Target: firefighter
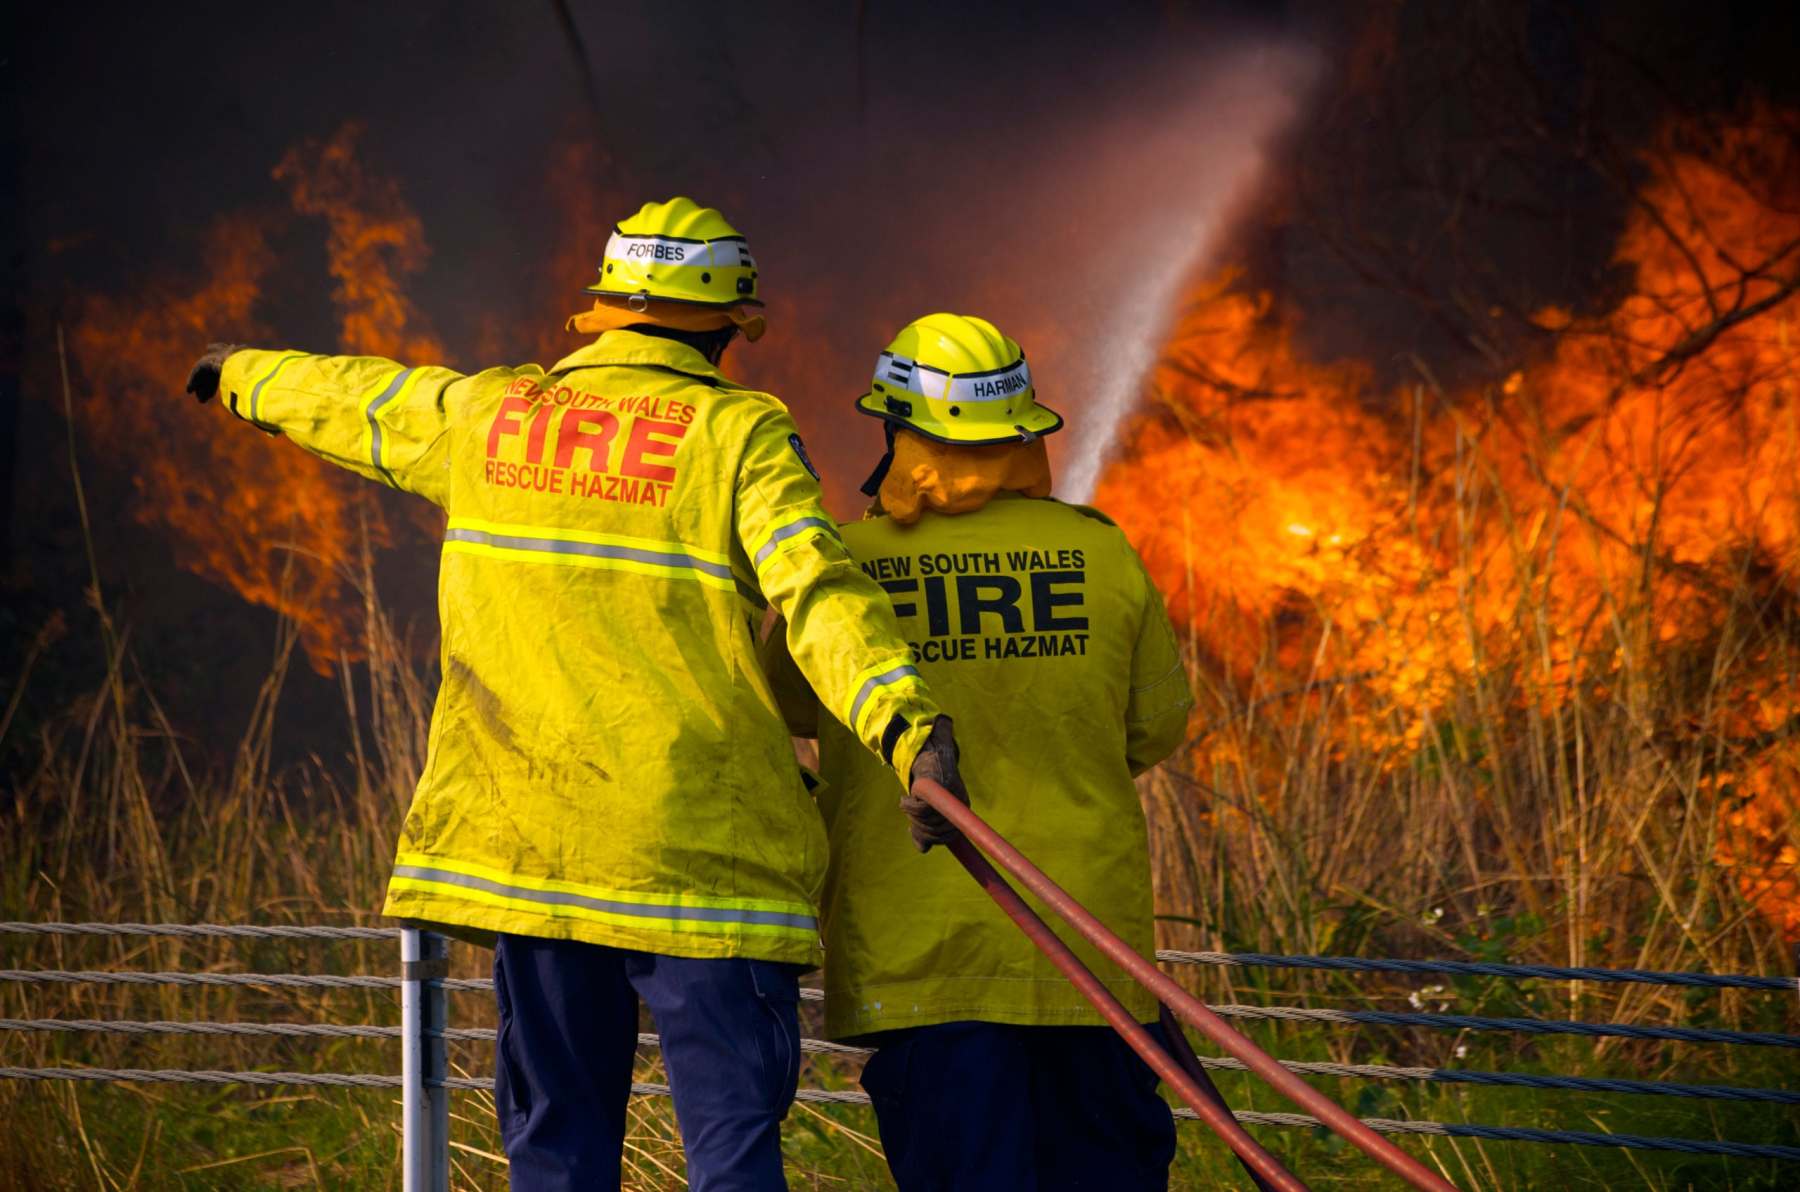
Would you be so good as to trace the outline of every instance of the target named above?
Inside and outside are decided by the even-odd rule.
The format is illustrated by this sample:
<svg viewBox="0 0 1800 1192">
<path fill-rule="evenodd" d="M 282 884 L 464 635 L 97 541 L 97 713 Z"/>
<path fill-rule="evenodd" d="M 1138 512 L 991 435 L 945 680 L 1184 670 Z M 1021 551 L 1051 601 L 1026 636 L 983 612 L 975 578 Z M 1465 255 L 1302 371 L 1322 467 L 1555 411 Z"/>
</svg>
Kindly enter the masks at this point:
<svg viewBox="0 0 1800 1192">
<path fill-rule="evenodd" d="M 614 228 L 574 331 L 598 336 L 548 370 L 532 365 L 462 375 L 443 367 L 214 345 L 195 367 L 188 388 L 202 403 L 217 392 L 237 417 L 380 483 L 427 498 L 448 513 L 440 565 L 441 677 L 423 773 L 403 827 L 383 913 L 492 938 L 498 1015 L 496 1105 L 516 1190 L 618 1186 L 641 998 L 656 1021 L 694 1189 L 784 1187 L 778 1130 L 794 1096 L 798 1068 L 797 975 L 819 962 L 818 905 L 827 845 L 769 684 L 758 667 L 756 631 L 770 604 L 783 616 L 798 669 L 850 734 L 896 774 L 956 778 L 954 745 L 880 590 L 849 558 L 789 413 L 777 398 L 736 385 L 719 370 L 729 343 L 762 335 L 757 268 L 744 239 L 717 211 L 681 198 L 646 206 Z"/>
<path fill-rule="evenodd" d="M 907 326 L 881 354 L 859 409 L 884 421 L 888 451 L 863 492 L 879 498 L 863 520 L 840 527 L 852 555 L 888 593 L 920 669 L 963 740 L 985 744 L 962 772 L 987 820 L 1146 957 L 1154 947 L 1146 821 L 1132 780 L 1181 744 L 1192 699 L 1173 631 L 1158 592 L 1123 533 L 1099 510 L 1054 501 L 1044 440 L 1063 420 L 1039 403 L 1020 347 L 983 319 L 934 313 Z M 947 854 L 908 856 L 890 810 L 903 788 L 807 697 L 789 705 L 798 735 L 817 733 L 831 861 L 824 896 L 826 1033 L 877 1049 L 863 1073 L 891 1170 L 903 1189 L 1165 1188 L 1175 1145 L 1173 1122 L 1150 1070 Z M 1128 1008 L 1159 1035 L 1155 1000 L 1084 943 L 1073 946 Z M 920 849 L 954 839 L 946 820 L 916 817 L 911 830 Z M 788 690 L 791 665 L 774 639 L 769 665 Z"/>
</svg>

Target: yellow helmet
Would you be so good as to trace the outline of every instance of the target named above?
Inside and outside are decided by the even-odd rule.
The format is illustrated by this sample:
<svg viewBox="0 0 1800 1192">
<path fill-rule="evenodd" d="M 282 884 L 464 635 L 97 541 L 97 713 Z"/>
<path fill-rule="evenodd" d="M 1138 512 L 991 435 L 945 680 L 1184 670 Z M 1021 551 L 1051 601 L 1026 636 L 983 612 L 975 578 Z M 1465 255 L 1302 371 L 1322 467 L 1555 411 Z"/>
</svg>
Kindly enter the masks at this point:
<svg viewBox="0 0 1800 1192">
<path fill-rule="evenodd" d="M 982 318 L 936 312 L 905 326 L 878 358 L 870 390 L 857 400 L 858 410 L 944 443 L 982 445 L 1031 440 L 1061 428 L 1062 416 L 1037 403 L 1028 365 L 1018 344 Z"/>
<path fill-rule="evenodd" d="M 645 203 L 636 214 L 617 224 L 604 249 L 597 282 L 583 292 L 604 297 L 666 301 L 713 306 L 761 305 L 756 296 L 757 269 L 744 238 L 716 209 L 702 207 L 683 195 L 662 203 Z"/>
</svg>

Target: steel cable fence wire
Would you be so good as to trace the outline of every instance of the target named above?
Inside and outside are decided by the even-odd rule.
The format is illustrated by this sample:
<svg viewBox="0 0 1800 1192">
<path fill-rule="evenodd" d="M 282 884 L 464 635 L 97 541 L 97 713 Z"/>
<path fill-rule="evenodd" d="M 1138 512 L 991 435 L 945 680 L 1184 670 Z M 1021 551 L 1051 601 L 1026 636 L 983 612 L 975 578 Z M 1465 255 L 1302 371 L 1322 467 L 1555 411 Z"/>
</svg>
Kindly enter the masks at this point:
<svg viewBox="0 0 1800 1192">
<path fill-rule="evenodd" d="M 405 983 L 401 977 L 234 973 L 31 970 L 0 969 L 0 982 L 120 985 L 227 986 L 263 986 L 281 988 L 327 989 L 398 989 Z M 451 991 L 492 991 L 492 979 L 434 978 L 425 983 Z"/>
<path fill-rule="evenodd" d="M 1517 979 L 1574 980 L 1619 983 L 1636 983 L 1709 988 L 1736 988 L 1800 992 L 1800 978 L 1670 971 L 1632 970 L 1431 960 L 1365 959 L 1355 957 L 1176 951 L 1157 950 L 1156 959 L 1171 964 L 1287 968 L 1320 971 L 1389 972 L 1423 975 L 1470 975 Z"/>
<path fill-rule="evenodd" d="M 283 1024 L 49 1019 L 0 1019 L 0 1031 L 59 1033 L 90 1033 L 161 1037 L 192 1036 L 251 1038 L 348 1038 L 385 1040 L 402 1038 L 403 1028 L 352 1024 Z M 812 1038 L 801 1038 L 800 1049 L 806 1053 L 866 1059 L 872 1051 Z M 493 1043 L 498 1033 L 494 1028 L 448 1028 L 441 1031 L 424 1031 L 425 1036 L 450 1041 Z M 654 1049 L 661 1047 L 659 1035 L 638 1034 L 639 1046 Z"/>
<path fill-rule="evenodd" d="M 176 1084 L 349 1087 L 354 1088 L 397 1088 L 403 1085 L 403 1076 L 386 1074 L 225 1071 L 175 1069 L 41 1068 L 0 1067 L 0 1080 L 119 1082 Z M 803 1088 L 796 1090 L 796 1099 L 808 1102 L 869 1105 L 868 1094 L 851 1091 Z M 433 1084 L 450 1090 L 492 1092 L 495 1086 L 492 1077 L 448 1077 Z M 670 1096 L 670 1088 L 667 1084 L 632 1082 L 631 1096 Z"/>
<path fill-rule="evenodd" d="M 1748 1158 L 1763 1158 L 1793 1162 L 1800 1161 L 1800 1147 L 1774 1144 L 1743 1143 L 1724 1140 L 1708 1140 L 1494 1126 L 1480 1124 L 1370 1118 L 1361 1120 L 1372 1129 L 1381 1133 L 1477 1138 L 1486 1140 L 1598 1146 Z M 1322 1124 L 1306 1115 L 1268 1112 L 1238 1111 L 1236 1115 L 1244 1124 L 1313 1129 L 1322 1128 Z"/>
<path fill-rule="evenodd" d="M 1665 1096 L 1717 1100 L 1800 1105 L 1800 1090 L 1633 1080 L 1599 1077 L 1584 1077 L 1493 1072 L 1470 1069 L 1441 1069 L 1283 1060 L 1282 1066 L 1298 1074 L 1363 1079 L 1400 1080 L 1485 1086 L 1523 1087 L 1547 1090 Z M 1232 1057 L 1200 1057 L 1201 1064 L 1211 1070 L 1245 1071 L 1247 1067 Z"/>
<path fill-rule="evenodd" d="M 94 970 L 30 970 L 0 969 L 0 982 L 122 985 L 253 986 L 260 985 L 284 988 L 353 989 L 397 989 L 404 983 L 400 977 L 230 973 L 146 972 Z M 430 978 L 425 984 L 456 992 L 492 992 L 494 985 L 492 978 Z M 802 987 L 799 992 L 802 1001 L 824 1001 L 824 991 Z"/>
<path fill-rule="evenodd" d="M 389 1074 L 228 1071 L 175 1069 L 133 1069 L 45 1067 L 27 1068 L 0 1066 L 0 1080 L 123 1082 L 179 1084 L 354 1087 L 365 1088 L 399 1088 L 405 1077 Z M 869 1105 L 868 1094 L 851 1091 L 803 1088 L 796 1090 L 796 1099 L 810 1102 Z M 452 1090 L 492 1092 L 495 1086 L 491 1077 L 448 1077 L 433 1084 Z M 670 1087 L 665 1084 L 634 1082 L 630 1088 L 633 1096 L 670 1096 Z"/>
<path fill-rule="evenodd" d="M 253 986 L 258 985 L 287 988 L 351 989 L 398 989 L 404 982 L 400 977 L 230 973 L 148 972 L 93 970 L 32 970 L 0 969 L 0 982 L 124 985 Z M 456 992 L 492 992 L 494 985 L 492 978 L 430 978 L 425 984 Z M 823 990 L 802 987 L 799 992 L 802 1001 L 824 1001 Z"/>
<path fill-rule="evenodd" d="M 287 925 L 96 923 L 54 923 L 0 922 L 0 934 L 51 936 L 146 937 L 201 939 L 223 938 L 230 939 L 368 940 L 397 941 L 401 928 L 378 927 Z"/>
<path fill-rule="evenodd" d="M 1625 1038 L 1700 1043 L 1800 1047 L 1800 1035 L 1715 1029 L 1459 1015 L 1217 1004 L 1208 1007 L 1224 1017 L 1321 1022 L 1349 1025 L 1416 1026 L 1442 1030 L 1467 1030 Z M 87 983 L 109 985 L 265 986 L 279 988 L 352 989 L 398 989 L 403 979 L 393 977 L 275 974 L 23 970 L 0 970 L 0 982 L 49 983 Z M 450 991 L 492 991 L 492 979 L 434 978 L 426 983 Z M 801 988 L 802 1000 L 823 1001 L 823 990 Z"/>
<path fill-rule="evenodd" d="M 1739 988 L 1800 992 L 1800 978 L 1692 972 L 1490 963 L 1485 962 L 1248 953 L 1196 952 L 1164 949 L 1155 953 L 1159 961 L 1177 964 L 1403 973 L 1418 975 L 1473 975 L 1517 979 L 1574 980 L 1716 988 Z M 97 923 L 44 923 L 0 921 L 0 934 L 130 937 L 357 940 L 397 940 L 401 929 L 388 927 L 289 925 Z"/>
<path fill-rule="evenodd" d="M 355 1024 L 309 1024 L 69 1019 L 22 1019 L 0 1018 L 0 1031 L 56 1033 L 91 1033 L 139 1036 L 217 1036 L 232 1037 L 396 1039 L 402 1037 L 402 1027 Z M 801 1050 L 807 1053 L 865 1059 L 872 1054 L 872 1050 L 811 1038 L 800 1039 Z M 494 1042 L 498 1032 L 493 1028 L 448 1028 L 424 1033 L 431 1037 L 453 1041 Z M 641 1033 L 636 1037 L 641 1048 L 660 1048 L 660 1037 L 653 1033 Z"/>
<path fill-rule="evenodd" d="M 1484 1140 L 1568 1144 L 1800 1162 L 1800 1147 L 1727 1141 L 1674 1138 L 1427 1121 L 1366 1118 L 1362 1123 L 1381 1133 L 1480 1138 Z M 403 1077 L 381 1074 L 189 1071 L 185 1070 L 0 1067 L 0 1079 L 118 1082 L 275 1085 L 381 1088 L 400 1087 Z M 1321 1130 L 1323 1124 L 1308 1115 L 1237 1110 L 1234 1116 L 1244 1124 Z M 868 1105 L 868 1094 L 853 1091 L 800 1088 L 795 1099 L 808 1103 Z M 492 1092 L 494 1081 L 484 1077 L 451 1077 L 435 1083 L 447 1089 Z M 637 1096 L 669 1096 L 668 1085 L 634 1081 L 630 1093 Z M 1179 1120 L 1197 1120 L 1191 1111 L 1178 1109 L 1173 1114 Z"/>
<path fill-rule="evenodd" d="M 1442 1013 L 1412 1013 L 1368 1010 L 1313 1009 L 1222 1004 L 1208 1007 L 1223 1017 L 1332 1023 L 1343 1025 L 1413 1026 L 1452 1031 L 1484 1031 L 1672 1041 L 1683 1042 L 1788 1047 L 1800 1047 L 1800 1035 L 1719 1029 L 1636 1025 L 1619 1023 L 1592 1023 L 1522 1018 L 1487 1017 Z"/>
<path fill-rule="evenodd" d="M 399 1039 L 402 1034 L 402 1027 L 355 1024 L 310 1024 L 173 1021 L 92 1020 L 86 1019 L 6 1019 L 0 1019 L 0 1031 L 59 1033 L 89 1033 L 170 1037 L 175 1036 Z M 450 1028 L 440 1032 L 427 1032 L 433 1036 L 455 1041 L 493 1041 L 497 1032 L 489 1028 Z"/>
<path fill-rule="evenodd" d="M 185 1083 L 219 1085 L 229 1084 L 384 1088 L 401 1086 L 404 1078 L 398 1075 L 374 1074 L 192 1070 L 184 1069 L 132 1069 L 46 1067 L 36 1068 L 0 1067 L 0 1080 L 131 1082 L 177 1084 Z M 492 1088 L 491 1079 L 466 1086 Z"/>
<path fill-rule="evenodd" d="M 1612 1078 L 1522 1074 L 1459 1069 L 1442 1069 L 1279 1060 L 1280 1065 L 1297 1074 L 1362 1079 L 1378 1079 L 1538 1088 L 1547 1090 L 1670 1096 L 1701 1099 L 1800 1105 L 1800 1090 L 1772 1089 L 1741 1086 L 1707 1085 Z M 817 1039 L 801 1038 L 801 1051 L 863 1060 L 873 1055 L 873 1049 L 859 1048 Z M 1207 1070 L 1248 1071 L 1247 1065 L 1232 1057 L 1197 1057 Z M 647 1033 L 638 1035 L 640 1047 L 659 1048 L 659 1036 Z"/>
</svg>

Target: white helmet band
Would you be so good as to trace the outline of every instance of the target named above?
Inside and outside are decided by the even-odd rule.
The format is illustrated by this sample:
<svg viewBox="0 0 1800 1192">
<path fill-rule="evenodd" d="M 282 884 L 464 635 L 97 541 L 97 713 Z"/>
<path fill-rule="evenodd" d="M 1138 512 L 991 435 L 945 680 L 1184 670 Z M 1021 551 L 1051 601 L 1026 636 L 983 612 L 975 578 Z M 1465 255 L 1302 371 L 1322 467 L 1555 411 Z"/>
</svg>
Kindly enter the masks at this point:
<svg viewBox="0 0 1800 1192">
<path fill-rule="evenodd" d="M 884 350 L 878 359 L 874 374 L 875 381 L 933 400 L 962 404 L 989 401 L 1005 401 L 1030 389 L 1032 384 L 1028 366 L 1024 358 L 1005 368 L 977 373 L 953 375 Z"/>
<path fill-rule="evenodd" d="M 724 238 L 707 241 L 688 240 L 652 235 L 627 235 L 615 231 L 609 238 L 604 253 L 604 260 L 615 260 L 642 266 L 666 265 L 717 268 L 756 268 L 744 238 Z"/>
</svg>

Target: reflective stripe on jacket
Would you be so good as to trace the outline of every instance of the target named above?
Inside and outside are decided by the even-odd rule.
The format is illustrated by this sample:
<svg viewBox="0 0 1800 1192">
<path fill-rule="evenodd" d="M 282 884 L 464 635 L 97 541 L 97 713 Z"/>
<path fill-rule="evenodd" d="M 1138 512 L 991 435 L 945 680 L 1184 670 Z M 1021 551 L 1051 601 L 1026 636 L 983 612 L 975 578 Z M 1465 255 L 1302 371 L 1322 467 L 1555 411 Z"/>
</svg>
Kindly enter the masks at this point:
<svg viewBox="0 0 1800 1192">
<path fill-rule="evenodd" d="M 231 409 L 333 462 L 438 503 L 449 513 L 440 566 L 442 674 L 424 771 L 404 825 L 384 913 L 487 931 L 567 938 L 676 955 L 817 962 L 817 901 L 825 866 L 824 833 L 756 653 L 756 629 L 768 603 L 787 619 L 789 646 L 828 709 L 906 773 L 936 711 L 879 589 L 849 560 L 781 402 L 730 383 L 694 349 L 665 338 L 613 330 L 552 368 L 494 369 L 472 376 L 371 358 L 244 350 L 228 359 L 221 386 Z"/>
<path fill-rule="evenodd" d="M 865 571 L 886 589 L 933 693 L 954 722 L 973 808 L 1144 956 L 1153 952 L 1151 885 L 1145 822 L 1132 777 L 1169 755 L 1183 741 L 1191 696 L 1174 634 L 1160 596 L 1122 533 L 1095 511 L 1004 493 L 977 512 L 954 516 L 927 512 L 910 528 L 881 517 L 841 527 L 846 543 Z M 844 732 L 816 716 L 831 859 L 825 898 L 827 1033 L 836 1038 L 963 1019 L 1031 1025 L 1101 1024 L 1101 1018 L 941 848 L 922 856 L 907 847 L 907 827 L 892 815 L 902 787 Z M 1060 932 L 1141 1021 L 1155 1018 L 1155 1001 L 1068 930 Z M 796 732 L 812 729 L 800 700 Z M 778 669 L 784 691 L 799 686 Z"/>
</svg>

